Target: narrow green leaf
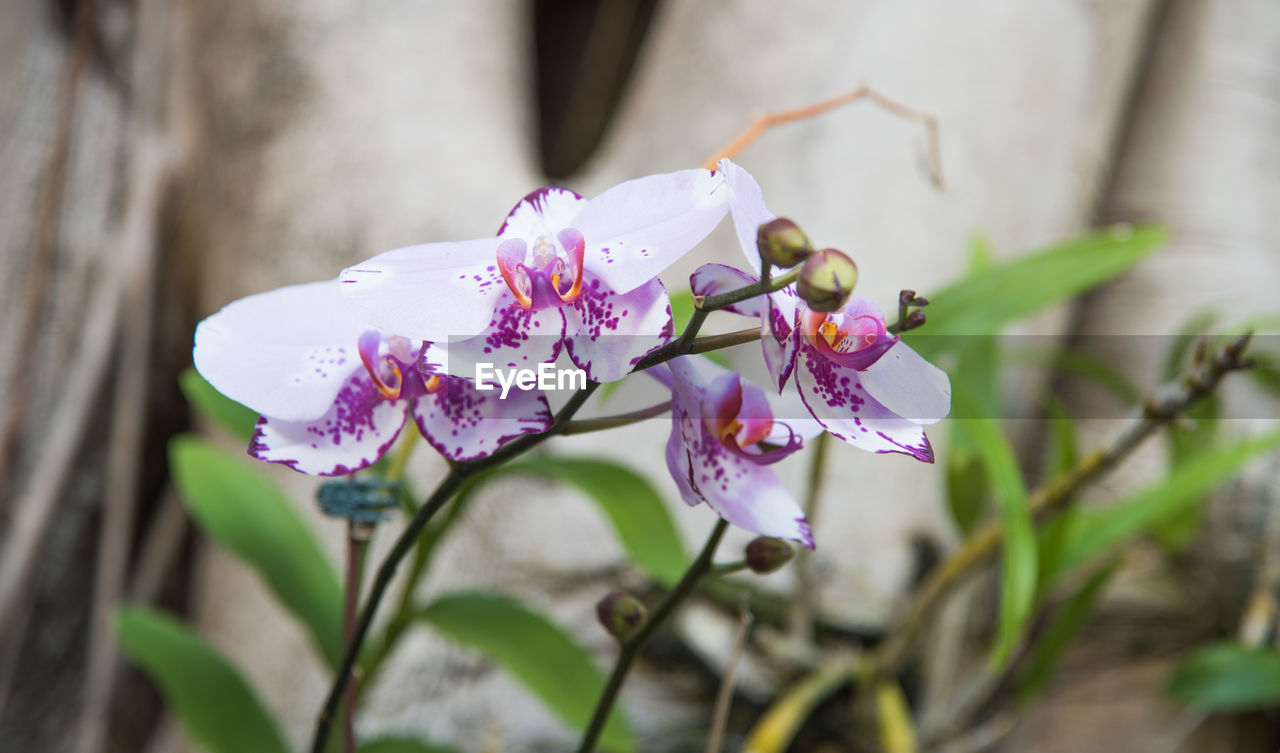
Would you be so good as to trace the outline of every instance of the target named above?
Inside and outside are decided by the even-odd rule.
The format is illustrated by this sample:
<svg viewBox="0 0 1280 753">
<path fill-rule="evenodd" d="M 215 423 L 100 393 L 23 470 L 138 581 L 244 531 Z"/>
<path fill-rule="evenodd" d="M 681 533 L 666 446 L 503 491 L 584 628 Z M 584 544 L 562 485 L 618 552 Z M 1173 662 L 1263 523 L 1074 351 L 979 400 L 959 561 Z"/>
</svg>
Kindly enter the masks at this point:
<svg viewBox="0 0 1280 753">
<path fill-rule="evenodd" d="M 1052 479 L 1064 474 L 1074 467 L 1079 457 L 1078 442 L 1075 423 L 1070 417 L 1062 399 L 1057 394 L 1050 394 L 1046 402 L 1046 406 L 1051 428 L 1048 471 Z"/>
<path fill-rule="evenodd" d="M 1054 616 L 1033 651 L 1025 674 L 1021 680 L 1018 695 L 1020 701 L 1025 704 L 1038 696 L 1052 677 L 1067 649 L 1090 617 L 1098 600 L 1117 568 L 1115 563 L 1092 576 L 1084 585 L 1065 602 Z"/>
<path fill-rule="evenodd" d="M 252 438 L 258 418 L 257 413 L 237 402 L 221 394 L 194 369 L 189 367 L 179 376 L 179 386 L 188 403 L 202 416 L 223 428 L 247 444 Z"/>
<path fill-rule="evenodd" d="M 669 296 L 673 322 L 673 332 L 678 333 L 683 332 L 692 317 L 695 308 L 691 289 L 677 291 L 671 292 Z"/>
<path fill-rule="evenodd" d="M 1055 575 L 1064 573 L 1103 552 L 1110 550 L 1194 505 L 1212 490 L 1232 476 L 1249 460 L 1280 445 L 1280 430 L 1260 437 L 1217 449 L 1202 455 L 1175 469 L 1163 480 L 1124 502 L 1103 510 L 1082 510 L 1072 518 Z"/>
<path fill-rule="evenodd" d="M 1144 394 L 1125 374 L 1103 358 L 1080 350 L 1070 349 L 1046 349 L 1027 347 L 1009 348 L 1009 360 L 1014 363 L 1041 367 L 1047 370 L 1079 378 L 1099 388 L 1127 405 L 1138 402 Z"/>
<path fill-rule="evenodd" d="M 948 454 L 946 462 L 946 491 L 948 506 L 957 529 L 966 537 L 972 534 L 982 520 L 986 511 L 985 503 L 990 490 L 986 470 L 976 456 L 968 452 L 958 452 L 954 450 Z"/>
<path fill-rule="evenodd" d="M 245 462 L 233 457 L 206 441 L 190 436 L 178 436 L 169 442 L 170 468 L 189 512 L 204 533 L 256 570 L 283 605 L 307 626 L 322 656 L 333 666 L 340 657 L 342 597 L 338 579 L 309 529 L 298 516 L 283 493 Z"/>
<path fill-rule="evenodd" d="M 1142 227 L 1112 229 L 1090 235 L 1008 262 L 999 264 L 935 293 L 925 293 L 932 303 L 927 309 L 928 323 L 906 335 L 912 346 L 928 359 L 954 346 L 953 336 L 995 334 L 1007 323 L 1079 294 L 1124 272 L 1165 241 L 1164 230 Z"/>
<path fill-rule="evenodd" d="M 1217 442 L 1219 421 L 1218 421 L 1220 401 L 1217 394 L 1212 394 L 1187 411 L 1186 417 L 1191 422 L 1188 427 L 1179 422 L 1170 423 L 1166 432 L 1172 468 L 1179 468 L 1210 451 Z M 1183 550 L 1190 544 L 1200 526 L 1208 493 L 1197 501 L 1154 527 L 1152 533 L 1162 545 L 1173 552 Z"/>
<path fill-rule="evenodd" d="M 606 682 L 588 653 L 551 621 L 506 596 L 474 592 L 463 592 L 443 596 L 422 610 L 418 616 L 450 639 L 476 649 L 518 679 L 550 709 L 576 730 L 584 730 Z M 633 751 L 634 747 L 624 716 L 615 708 L 606 724 L 602 739 L 603 747 L 613 751 Z"/>
<path fill-rule="evenodd" d="M 647 479 L 629 468 L 610 460 L 585 457 L 552 456 L 513 462 L 502 470 L 507 472 L 539 476 L 571 484 L 598 504 L 613 526 L 623 546 L 634 563 L 663 585 L 672 585 L 680 579 L 688 565 L 689 559 L 677 529 L 661 496 Z"/>
<path fill-rule="evenodd" d="M 1210 311 L 1204 311 L 1194 316 L 1187 322 L 1183 326 L 1173 341 L 1169 350 L 1166 354 L 1163 372 L 1165 381 L 1175 380 L 1185 371 L 1187 356 L 1193 344 L 1217 322 L 1217 315 Z"/>
<path fill-rule="evenodd" d="M 1036 592 L 1038 567 L 1037 539 L 1028 506 L 1024 482 L 1010 446 L 1003 435 L 998 422 L 991 418 L 956 420 L 957 427 L 969 434 L 986 467 L 1003 526 L 1004 543 L 999 634 L 993 659 L 998 666 L 1006 661 L 1020 638 L 1033 606 Z"/>
<path fill-rule="evenodd" d="M 1220 643 L 1203 648 L 1174 670 L 1166 687 L 1169 693 L 1186 704 L 1206 710 L 1220 712 L 1240 712 L 1280 706 L 1280 653 L 1269 647 L 1252 648 L 1232 643 Z"/>
<path fill-rule="evenodd" d="M 798 731 L 824 700 L 837 690 L 852 681 L 856 666 L 855 661 L 847 658 L 836 658 L 821 664 L 819 668 L 784 691 L 761 716 L 750 730 L 741 748 L 744 753 L 784 753 L 789 749 Z"/>
<path fill-rule="evenodd" d="M 457 753 L 456 749 L 443 747 L 407 737 L 387 737 L 359 745 L 359 753 Z"/>
<path fill-rule="evenodd" d="M 115 626 L 118 641 L 125 655 L 151 677 L 159 687 L 168 706 L 181 721 L 191 739 L 213 753 L 287 753 L 287 748 L 271 718 L 242 677 L 216 650 L 178 621 L 160 613 L 138 608 L 122 608 L 116 613 Z"/>
</svg>

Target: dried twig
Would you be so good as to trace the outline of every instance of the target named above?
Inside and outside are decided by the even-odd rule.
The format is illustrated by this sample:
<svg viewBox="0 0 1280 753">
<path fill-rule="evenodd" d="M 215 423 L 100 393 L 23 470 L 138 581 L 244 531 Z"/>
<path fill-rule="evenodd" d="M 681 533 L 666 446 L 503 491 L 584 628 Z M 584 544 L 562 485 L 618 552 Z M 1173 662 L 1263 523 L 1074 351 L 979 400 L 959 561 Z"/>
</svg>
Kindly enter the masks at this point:
<svg viewBox="0 0 1280 753">
<path fill-rule="evenodd" d="M 1237 339 L 1193 370 L 1178 388 L 1148 400 L 1138 421 L 1131 426 L 1107 448 L 1087 455 L 1067 474 L 1054 482 L 1035 491 L 1027 500 L 1035 519 L 1043 520 L 1065 509 L 1082 489 L 1108 472 L 1160 427 L 1174 420 L 1188 408 L 1211 393 L 1227 373 L 1249 367 L 1244 357 L 1251 335 L 1245 335 Z M 1004 527 L 995 520 L 973 535 L 961 549 L 936 568 L 912 598 L 900 627 L 890 632 L 888 638 L 870 657 L 879 676 L 895 676 L 901 672 L 923 628 L 931 622 L 936 611 L 958 585 L 993 561 L 1000 551 Z"/>
<path fill-rule="evenodd" d="M 749 632 L 753 622 L 753 617 L 749 609 L 749 596 L 744 592 L 739 611 L 739 627 L 735 636 L 733 648 L 728 661 L 715 704 L 712 724 L 707 746 L 706 753 L 719 753 L 723 748 L 723 742 L 738 669 L 744 655 Z"/>
</svg>

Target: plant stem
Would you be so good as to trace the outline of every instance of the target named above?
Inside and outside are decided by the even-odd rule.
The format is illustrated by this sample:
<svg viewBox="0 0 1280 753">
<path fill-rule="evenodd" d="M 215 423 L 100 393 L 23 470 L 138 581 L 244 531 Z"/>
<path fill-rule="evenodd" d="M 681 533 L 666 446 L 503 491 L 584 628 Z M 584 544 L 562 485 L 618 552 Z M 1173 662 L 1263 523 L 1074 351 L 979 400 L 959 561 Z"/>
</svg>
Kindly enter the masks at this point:
<svg viewBox="0 0 1280 753">
<path fill-rule="evenodd" d="M 728 526 L 728 522 L 721 518 L 716 524 L 700 554 L 688 568 L 678 583 L 649 615 L 643 626 L 627 640 L 622 643 L 613 671 L 597 703 L 591 719 L 578 749 L 578 753 L 592 753 L 623 683 L 636 656 L 659 626 L 673 613 L 676 608 L 693 590 L 699 579 L 711 569 L 714 554 Z"/>
<path fill-rule="evenodd" d="M 344 640 L 350 642 L 353 634 L 360 587 L 363 556 L 368 537 L 368 531 L 365 526 L 349 520 L 347 526 L 347 554 L 343 628 L 344 632 Z M 354 717 L 357 695 L 357 684 L 355 676 L 351 674 L 346 684 L 343 717 L 344 739 L 344 753 L 356 753 L 356 741 L 354 729 Z"/>
<path fill-rule="evenodd" d="M 671 400 L 639 410 L 610 416 L 572 421 L 565 428 L 562 434 L 567 436 L 604 430 L 627 425 L 665 414 L 671 409 Z"/>
<path fill-rule="evenodd" d="M 432 517 L 445 505 L 470 477 L 501 464 L 526 452 L 552 437 L 565 433 L 576 413 L 600 385 L 589 381 L 586 387 L 575 392 L 557 414 L 551 427 L 545 432 L 523 436 L 508 443 L 484 458 L 453 464 L 449 472 L 410 520 L 379 567 L 367 599 L 357 621 L 317 721 L 312 743 L 312 753 L 322 753 L 347 681 L 358 658 L 374 616 L 400 564 Z M 696 309 L 680 338 L 650 352 L 637 363 L 630 373 L 635 373 L 694 351 L 700 344 L 697 334 L 710 311 L 728 304 L 714 305 L 710 308 Z M 737 301 L 760 295 L 769 282 L 767 266 L 762 282 L 722 294 L 716 298 L 740 295 Z M 740 338 L 743 333 L 734 333 L 740 339 L 726 340 L 723 336 L 703 338 L 701 352 L 748 341 Z M 680 589 L 679 585 L 660 606 L 660 611 Z M 722 520 L 717 529 L 721 535 L 725 524 Z M 720 536 L 713 535 L 717 544 Z M 642 629 L 637 637 L 646 632 Z M 650 619 L 660 616 L 655 613 Z"/>
<path fill-rule="evenodd" d="M 810 551 L 800 546 L 796 559 L 796 587 L 795 598 L 789 611 L 789 631 L 794 639 L 810 645 L 814 635 L 814 615 L 816 611 L 817 596 Z M 825 432 L 817 437 L 809 471 L 807 495 L 803 507 L 805 518 L 811 530 L 814 526 L 829 447 L 829 435 Z"/>
<path fill-rule="evenodd" d="M 797 266 L 777 277 L 771 278 L 766 275 L 756 284 L 716 295 L 703 297 L 694 296 L 695 309 L 708 312 L 726 308 L 737 303 L 756 297 L 781 290 L 797 280 L 800 274 L 801 267 Z"/>
</svg>

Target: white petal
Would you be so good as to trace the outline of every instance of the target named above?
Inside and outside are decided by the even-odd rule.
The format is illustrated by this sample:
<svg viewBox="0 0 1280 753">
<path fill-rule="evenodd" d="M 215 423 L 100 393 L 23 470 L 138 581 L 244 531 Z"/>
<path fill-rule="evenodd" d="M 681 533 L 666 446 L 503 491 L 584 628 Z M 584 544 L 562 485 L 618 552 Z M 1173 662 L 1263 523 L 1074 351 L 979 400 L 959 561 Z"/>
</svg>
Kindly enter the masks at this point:
<svg viewBox="0 0 1280 753">
<path fill-rule="evenodd" d="M 626 294 L 618 295 L 607 290 L 595 279 L 584 287 L 582 296 L 571 306 L 564 307 L 566 322 L 565 344 L 574 363 L 587 372 L 588 379 L 604 382 L 615 381 L 626 376 L 643 356 L 667 342 L 672 334 L 672 320 L 669 301 L 661 282 L 654 280 Z"/>
<path fill-rule="evenodd" d="M 615 292 L 626 293 L 652 279 L 705 238 L 726 214 L 728 201 L 723 175 L 702 169 L 696 169 L 648 176 L 619 184 L 589 202 L 571 225 L 581 232 L 586 242 L 585 266 Z"/>
<path fill-rule="evenodd" d="M 508 288 L 496 266 L 499 238 L 487 238 L 468 241 L 435 243 L 401 248 L 386 252 L 345 270 L 340 275 L 341 291 L 351 308 L 369 325 L 385 332 L 422 340 L 441 341 L 453 337 L 467 337 L 481 332 L 493 317 L 496 302 Z"/>
<path fill-rule="evenodd" d="M 196 330 L 193 357 L 196 370 L 220 392 L 258 412 L 288 421 L 311 419 L 326 413 L 349 376 L 364 369 L 357 353 L 357 339 L 367 329 L 345 305 L 334 280 L 289 286 L 237 300 L 200 323 Z"/>
<path fill-rule="evenodd" d="M 718 166 L 725 176 L 730 191 L 729 202 L 730 211 L 741 248 L 751 268 L 759 273 L 761 266 L 761 261 L 756 242 L 759 226 L 776 218 L 767 208 L 764 203 L 760 186 L 749 172 L 740 166 L 727 159 L 721 159 Z"/>
<path fill-rule="evenodd" d="M 950 412 L 951 390 L 948 374 L 930 363 L 900 340 L 871 366 L 860 373 L 863 388 L 880 403 L 897 415 L 919 424 L 932 424 L 945 417 Z"/>
</svg>

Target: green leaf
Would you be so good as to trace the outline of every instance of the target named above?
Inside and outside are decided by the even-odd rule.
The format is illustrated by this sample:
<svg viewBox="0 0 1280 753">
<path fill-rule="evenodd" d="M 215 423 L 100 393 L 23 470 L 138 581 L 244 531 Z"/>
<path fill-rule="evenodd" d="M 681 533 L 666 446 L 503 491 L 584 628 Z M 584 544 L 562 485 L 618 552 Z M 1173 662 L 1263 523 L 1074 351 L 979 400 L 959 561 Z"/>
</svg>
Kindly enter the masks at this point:
<svg viewBox="0 0 1280 753">
<path fill-rule="evenodd" d="M 1126 501 L 1104 510 L 1082 510 L 1071 519 L 1054 577 L 1066 572 L 1103 552 L 1112 550 L 1128 540 L 1177 515 L 1200 501 L 1205 495 L 1232 476 L 1249 460 L 1280 445 L 1280 430 L 1208 452 L 1173 470 L 1165 479 Z"/>
<path fill-rule="evenodd" d="M 298 516 L 283 493 L 242 460 L 228 456 L 223 450 L 202 439 L 180 435 L 169 443 L 170 468 L 190 514 L 205 533 L 258 572 L 281 603 L 307 626 L 322 656 L 334 667 L 340 657 L 342 597 L 338 579 L 309 529 Z"/>
<path fill-rule="evenodd" d="M 853 659 L 838 657 L 820 664 L 819 668 L 784 691 L 761 716 L 748 733 L 741 749 L 744 753 L 783 753 L 789 749 L 794 738 L 806 721 L 815 711 L 820 704 L 837 690 L 853 680 L 857 665 Z"/>
<path fill-rule="evenodd" d="M 1046 402 L 1046 408 L 1050 422 L 1051 431 L 1048 471 L 1051 478 L 1056 478 L 1068 472 L 1078 462 L 1079 454 L 1075 422 L 1070 418 L 1064 403 L 1058 395 L 1050 394 Z"/>
<path fill-rule="evenodd" d="M 1015 363 L 1037 366 L 1062 374 L 1079 378 L 1099 388 L 1127 405 L 1138 402 L 1143 396 L 1142 391 L 1121 371 L 1102 358 L 1080 350 L 1070 349 L 1047 349 L 1027 347 L 1010 348 L 1010 360 Z"/>
<path fill-rule="evenodd" d="M 1186 417 L 1190 422 L 1190 426 L 1184 426 L 1182 422 L 1170 422 L 1167 431 L 1172 468 L 1179 468 L 1206 453 L 1216 444 L 1218 433 L 1219 398 L 1217 394 L 1212 394 L 1186 411 Z M 1155 526 L 1153 532 L 1158 541 L 1169 550 L 1180 551 L 1190 544 L 1201 523 L 1206 495 L 1177 514 Z"/>
<path fill-rule="evenodd" d="M 669 296 L 673 322 L 673 332 L 678 334 L 683 332 L 691 319 L 695 309 L 691 290 L 687 289 L 671 292 Z"/>
<path fill-rule="evenodd" d="M 1165 240 L 1165 231 L 1156 228 L 1124 227 L 1089 235 L 988 269 L 935 293 L 925 293 L 931 302 L 927 310 L 926 325 L 907 334 L 912 347 L 928 359 L 955 346 L 954 336 L 995 334 L 1007 323 L 1069 298 L 1117 276 L 1137 263 Z"/>
<path fill-rule="evenodd" d="M 999 633 L 993 661 L 1000 666 L 1006 661 L 1020 638 L 1033 607 L 1037 587 L 1038 559 L 1036 535 L 1028 506 L 1025 485 L 1011 448 L 1002 433 L 999 423 L 991 418 L 955 420 L 958 429 L 968 434 L 985 465 L 1003 526 L 1004 542 Z"/>
<path fill-rule="evenodd" d="M 223 428 L 247 444 L 253 436 L 258 418 L 257 413 L 220 393 L 193 368 L 186 368 L 179 377 L 179 386 L 188 403 L 202 416 Z"/>
<path fill-rule="evenodd" d="M 358 748 L 359 753 L 457 753 L 456 749 L 439 746 L 407 737 L 388 737 L 362 744 Z"/>
<path fill-rule="evenodd" d="M 948 454 L 946 462 L 946 490 L 948 506 L 957 529 L 966 537 L 972 534 L 982 520 L 985 512 L 985 502 L 990 490 L 985 468 L 976 456 L 968 452 L 953 451 Z"/>
<path fill-rule="evenodd" d="M 661 584 L 671 586 L 680 579 L 688 565 L 689 559 L 680 536 L 661 496 L 647 479 L 629 468 L 609 460 L 585 457 L 550 456 L 510 463 L 502 471 L 538 476 L 572 484 L 598 504 L 608 518 L 632 561 Z"/>
<path fill-rule="evenodd" d="M 576 730 L 583 730 L 589 721 L 597 700 L 604 688 L 605 681 L 589 654 L 556 625 L 537 613 L 507 597 L 476 592 L 463 592 L 443 596 L 422 610 L 417 616 L 451 639 L 478 650 L 518 679 L 553 711 Z M 603 747 L 615 751 L 633 751 L 634 747 L 625 719 L 616 707 L 606 724 L 602 738 Z"/>
<path fill-rule="evenodd" d="M 1220 643 L 1203 648 L 1174 670 L 1166 687 L 1169 693 L 1186 704 L 1206 710 L 1220 712 L 1240 712 L 1272 707 L 1280 704 L 1280 653 L 1269 647 L 1252 648 L 1230 643 Z"/>
<path fill-rule="evenodd" d="M 1065 602 L 1053 617 L 1033 651 L 1025 674 L 1018 690 L 1019 701 L 1027 703 L 1039 695 L 1053 675 L 1062 657 L 1091 615 L 1098 600 L 1117 568 L 1115 562 L 1092 576 L 1082 587 Z"/>
<path fill-rule="evenodd" d="M 1194 316 L 1185 324 L 1175 338 L 1166 356 L 1163 370 L 1164 380 L 1169 381 L 1175 380 L 1182 374 L 1186 367 L 1187 354 L 1195 342 L 1211 328 L 1217 322 L 1217 315 L 1210 311 L 1205 311 Z"/>
<path fill-rule="evenodd" d="M 157 683 L 169 707 L 182 722 L 190 738 L 213 753 L 287 753 L 288 749 L 274 723 L 240 675 L 216 650 L 178 621 L 166 615 L 145 609 L 125 607 L 119 610 L 115 618 L 115 629 L 122 651 Z"/>
</svg>

